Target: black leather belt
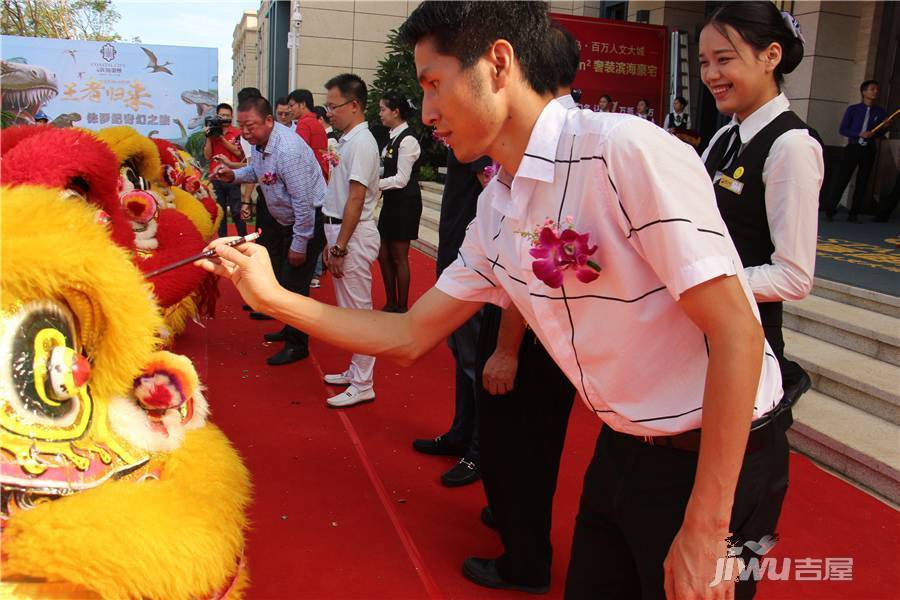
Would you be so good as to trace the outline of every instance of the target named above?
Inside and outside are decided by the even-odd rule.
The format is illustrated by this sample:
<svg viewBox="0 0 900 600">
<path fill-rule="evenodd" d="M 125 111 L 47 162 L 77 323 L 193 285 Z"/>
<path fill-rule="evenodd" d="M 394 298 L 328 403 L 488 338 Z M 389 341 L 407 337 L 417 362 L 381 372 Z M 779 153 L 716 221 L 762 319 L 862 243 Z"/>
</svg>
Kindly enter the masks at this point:
<svg viewBox="0 0 900 600">
<path fill-rule="evenodd" d="M 771 437 L 770 427 L 775 426 L 781 427 L 786 431 L 793 423 L 790 405 L 782 402 L 766 415 L 752 422 L 745 454 L 751 454 L 764 448 L 770 443 Z M 701 429 L 696 429 L 670 436 L 629 436 L 643 443 L 653 446 L 658 446 L 691 452 L 699 452 L 701 437 Z"/>
<path fill-rule="evenodd" d="M 332 217 L 327 215 L 323 215 L 323 220 L 325 224 L 331 224 L 338 225 L 342 224 L 342 219 L 340 218 Z"/>
</svg>

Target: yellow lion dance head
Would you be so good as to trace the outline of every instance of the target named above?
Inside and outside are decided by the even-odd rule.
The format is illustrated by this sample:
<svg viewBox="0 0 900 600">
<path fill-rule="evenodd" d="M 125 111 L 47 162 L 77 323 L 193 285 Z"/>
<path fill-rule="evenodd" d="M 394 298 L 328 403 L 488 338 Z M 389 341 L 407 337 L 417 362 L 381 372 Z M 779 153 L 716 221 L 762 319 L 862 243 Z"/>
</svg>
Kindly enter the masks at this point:
<svg viewBox="0 0 900 600">
<path fill-rule="evenodd" d="M 2 274 L 0 293 L 0 343 L 3 347 L 0 377 L 0 483 L 2 487 L 2 597 L 204 598 L 238 596 L 247 579 L 242 564 L 244 513 L 250 494 L 249 476 L 237 453 L 219 430 L 206 421 L 207 409 L 194 368 L 187 358 L 158 350 L 156 333 L 163 322 L 151 290 L 125 250 L 114 244 L 93 208 L 53 188 L 25 185 L 0 189 L 0 251 Z"/>
</svg>

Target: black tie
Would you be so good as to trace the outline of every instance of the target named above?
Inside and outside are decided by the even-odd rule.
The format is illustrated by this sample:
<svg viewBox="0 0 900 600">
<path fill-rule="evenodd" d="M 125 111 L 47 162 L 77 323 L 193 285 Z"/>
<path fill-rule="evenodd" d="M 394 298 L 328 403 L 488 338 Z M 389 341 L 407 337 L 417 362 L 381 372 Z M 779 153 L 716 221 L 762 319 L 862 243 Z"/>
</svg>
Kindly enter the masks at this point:
<svg viewBox="0 0 900 600">
<path fill-rule="evenodd" d="M 731 138 L 731 141 L 727 151 L 717 166 L 718 171 L 724 171 L 731 163 L 737 155 L 740 149 L 742 144 L 740 136 L 739 125 L 735 125 L 730 129 L 728 134 Z"/>
<path fill-rule="evenodd" d="M 708 173 L 712 178 L 717 170 L 722 170 L 735 156 L 741 145 L 739 130 L 739 125 L 735 124 L 718 139 L 712 148 L 707 158 L 706 163 Z"/>
</svg>

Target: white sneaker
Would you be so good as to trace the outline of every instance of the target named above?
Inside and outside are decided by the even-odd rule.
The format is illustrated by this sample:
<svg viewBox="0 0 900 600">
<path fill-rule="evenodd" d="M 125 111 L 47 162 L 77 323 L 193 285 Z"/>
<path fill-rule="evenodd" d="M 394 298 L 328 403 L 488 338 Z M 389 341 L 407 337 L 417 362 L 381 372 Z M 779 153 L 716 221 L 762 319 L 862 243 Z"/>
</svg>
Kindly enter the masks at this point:
<svg viewBox="0 0 900 600">
<path fill-rule="evenodd" d="M 331 408 L 338 408 L 349 407 L 357 404 L 374 401 L 375 397 L 374 389 L 370 389 L 362 391 L 351 385 L 347 390 L 342 393 L 327 399 L 326 403 Z"/>
<path fill-rule="evenodd" d="M 328 374 L 324 375 L 324 380 L 326 384 L 337 386 L 347 386 L 351 384 L 349 377 L 349 371 L 345 371 L 345 372 L 337 374 Z"/>
<path fill-rule="evenodd" d="M 311 281 L 310 286 L 312 288 L 320 288 L 321 286 L 319 278 L 314 277 Z"/>
</svg>

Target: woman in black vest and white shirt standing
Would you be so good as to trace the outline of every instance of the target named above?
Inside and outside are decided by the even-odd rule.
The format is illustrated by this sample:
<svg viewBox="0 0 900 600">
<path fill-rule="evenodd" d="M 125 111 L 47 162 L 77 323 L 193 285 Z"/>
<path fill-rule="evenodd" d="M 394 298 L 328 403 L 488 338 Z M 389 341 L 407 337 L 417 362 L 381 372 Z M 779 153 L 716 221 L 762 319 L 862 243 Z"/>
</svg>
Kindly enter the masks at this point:
<svg viewBox="0 0 900 600">
<path fill-rule="evenodd" d="M 732 121 L 715 134 L 703 158 L 714 185 L 719 209 L 742 260 L 749 283 L 757 302 L 765 335 L 781 366 L 786 407 L 810 387 L 810 378 L 800 366 L 785 359 L 782 331 L 782 301 L 799 301 L 812 290 L 816 251 L 819 193 L 825 171 L 819 135 L 789 109 L 789 101 L 781 90 L 785 74 L 795 70 L 803 56 L 803 40 L 797 20 L 787 12 L 779 12 L 772 2 L 731 2 L 718 8 L 700 35 L 701 78 L 715 98 L 719 112 L 733 115 Z"/>
<path fill-rule="evenodd" d="M 407 312 L 410 275 L 408 257 L 410 241 L 418 238 L 418 231 L 422 210 L 422 200 L 416 171 L 421 153 L 420 145 L 407 121 L 414 113 L 415 107 L 411 101 L 396 92 L 388 92 L 381 98 L 379 115 L 383 125 L 390 128 L 390 140 L 382 151 L 383 173 L 378 186 L 383 193 L 383 202 L 378 224 L 382 240 L 379 259 L 385 286 L 387 302 L 382 310 L 390 312 Z"/>
</svg>

